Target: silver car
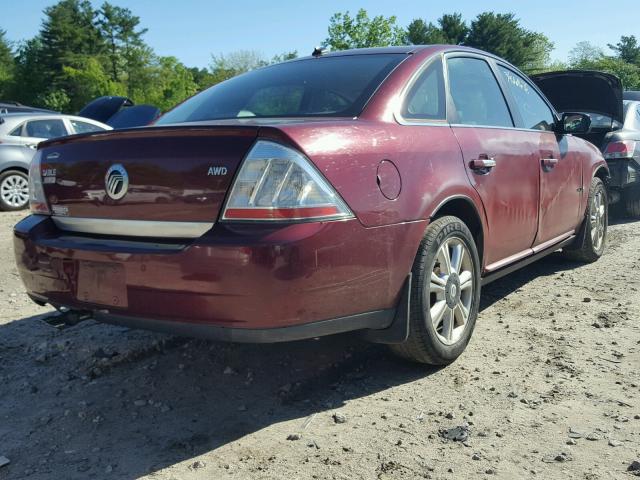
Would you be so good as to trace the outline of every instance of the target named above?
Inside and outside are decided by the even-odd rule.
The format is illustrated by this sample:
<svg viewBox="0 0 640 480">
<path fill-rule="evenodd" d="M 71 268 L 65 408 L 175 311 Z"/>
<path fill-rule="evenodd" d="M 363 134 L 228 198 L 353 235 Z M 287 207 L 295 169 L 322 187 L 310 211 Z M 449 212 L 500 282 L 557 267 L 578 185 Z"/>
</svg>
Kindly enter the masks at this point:
<svg viewBox="0 0 640 480">
<path fill-rule="evenodd" d="M 87 118 L 68 115 L 29 112 L 31 113 L 12 113 L 0 115 L 0 144 L 22 145 L 34 148 L 43 140 L 81 133 L 89 133 L 113 129 L 109 125 Z"/>
</svg>

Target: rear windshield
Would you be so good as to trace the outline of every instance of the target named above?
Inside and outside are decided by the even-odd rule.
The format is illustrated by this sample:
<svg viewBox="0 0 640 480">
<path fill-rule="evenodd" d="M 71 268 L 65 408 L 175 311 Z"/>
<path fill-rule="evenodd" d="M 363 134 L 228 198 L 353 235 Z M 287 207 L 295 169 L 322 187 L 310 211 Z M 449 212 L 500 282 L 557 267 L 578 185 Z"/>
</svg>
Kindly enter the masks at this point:
<svg viewBox="0 0 640 480">
<path fill-rule="evenodd" d="M 370 97 L 385 78 L 407 55 L 401 54 L 375 54 L 313 58 L 283 63 L 249 72 L 214 86 L 191 98 L 161 117 L 155 124 L 164 124 L 237 118 L 296 117 L 318 117 L 329 116 L 352 117 L 359 115 Z"/>
</svg>

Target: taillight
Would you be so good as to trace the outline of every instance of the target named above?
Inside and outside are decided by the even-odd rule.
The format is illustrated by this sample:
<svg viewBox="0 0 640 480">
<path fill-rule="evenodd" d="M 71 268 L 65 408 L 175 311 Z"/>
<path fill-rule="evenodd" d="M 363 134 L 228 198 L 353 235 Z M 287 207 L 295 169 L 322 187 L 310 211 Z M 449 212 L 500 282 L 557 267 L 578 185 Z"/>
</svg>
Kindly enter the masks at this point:
<svg viewBox="0 0 640 480">
<path fill-rule="evenodd" d="M 604 154 L 604 158 L 608 159 L 621 158 L 633 157 L 636 146 L 636 142 L 632 140 L 625 140 L 623 141 L 613 142 L 608 144 Z"/>
<path fill-rule="evenodd" d="M 272 141 L 260 140 L 252 148 L 243 163 L 231 190 L 222 215 L 222 220 L 279 221 L 309 221 L 334 220 L 352 217 L 352 213 L 344 202 L 330 185 L 308 160 L 300 152 Z"/>
<path fill-rule="evenodd" d="M 29 172 L 29 203 L 31 212 L 35 214 L 50 214 L 50 210 L 47 204 L 43 187 L 41 167 L 41 162 L 42 152 L 38 150 L 31 162 Z"/>
</svg>

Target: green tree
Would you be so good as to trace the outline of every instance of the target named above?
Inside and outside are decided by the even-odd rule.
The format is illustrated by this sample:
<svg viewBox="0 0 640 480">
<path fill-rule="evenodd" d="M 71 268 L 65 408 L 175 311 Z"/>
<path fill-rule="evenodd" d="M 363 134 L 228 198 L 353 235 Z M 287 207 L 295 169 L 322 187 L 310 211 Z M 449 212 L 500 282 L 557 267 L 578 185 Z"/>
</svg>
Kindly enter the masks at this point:
<svg viewBox="0 0 640 480">
<path fill-rule="evenodd" d="M 191 71 L 174 57 L 160 57 L 154 56 L 144 68 L 139 69 L 136 81 L 129 84 L 129 96 L 138 104 L 152 104 L 165 111 L 171 108 L 181 101 L 197 92 L 199 86 L 195 83 Z"/>
<path fill-rule="evenodd" d="M 422 19 L 414 19 L 407 27 L 403 43 L 417 45 L 443 44 L 448 42 L 442 30 L 437 26 L 432 23 L 427 23 Z"/>
<path fill-rule="evenodd" d="M 92 100 L 100 96 L 109 95 L 125 95 L 126 91 L 125 87 L 122 83 L 114 82 L 104 68 L 98 57 L 85 56 L 79 58 L 70 64 L 63 67 L 63 77 L 66 87 L 64 91 L 68 96 L 69 101 L 64 109 L 73 112 L 79 111 L 85 105 Z"/>
<path fill-rule="evenodd" d="M 501 14 L 490 12 L 485 12 L 480 14 L 472 21 L 468 35 L 465 41 L 466 45 L 487 51 L 503 58 L 512 63 L 526 72 L 541 67 L 548 59 L 554 44 L 541 33 L 529 31 L 520 26 L 519 21 L 513 13 Z"/>
<path fill-rule="evenodd" d="M 576 66 L 584 63 L 596 61 L 604 57 L 604 51 L 599 47 L 587 41 L 582 41 L 577 43 L 575 47 L 569 51 L 568 60 L 569 58 L 569 65 Z"/>
<path fill-rule="evenodd" d="M 55 83 L 62 74 L 63 66 L 83 55 L 95 55 L 99 53 L 102 47 L 102 40 L 98 29 L 94 23 L 96 13 L 88 0 L 62 0 L 54 5 L 44 9 L 45 18 L 39 35 L 42 47 L 41 59 L 45 70 L 53 77 L 49 78 Z"/>
<path fill-rule="evenodd" d="M 388 17 L 380 16 L 369 18 L 366 9 L 360 9 L 353 18 L 348 11 L 343 13 L 336 13 L 331 17 L 328 29 L 328 35 L 323 44 L 334 50 L 343 50 L 353 48 L 380 47 L 401 44 L 405 34 L 404 30 L 397 25 L 395 16 Z"/>
<path fill-rule="evenodd" d="M 633 64 L 620 57 L 610 56 L 605 55 L 602 49 L 588 42 L 579 42 L 569 53 L 570 62 L 569 63 L 570 68 L 601 71 L 615 75 L 621 80 L 623 87 L 628 90 L 636 90 L 640 89 L 640 65 Z"/>
<path fill-rule="evenodd" d="M 10 88 L 13 99 L 23 103 L 38 106 L 45 106 L 41 100 L 45 91 L 50 85 L 48 81 L 42 57 L 42 43 L 40 37 L 38 36 L 18 45 L 15 62 L 14 84 Z"/>
<path fill-rule="evenodd" d="M 616 45 L 608 44 L 609 48 L 616 52 L 616 56 L 625 62 L 637 65 L 640 65 L 640 46 L 635 36 L 621 36 L 620 40 Z"/>
<path fill-rule="evenodd" d="M 460 13 L 455 13 L 451 14 L 445 14 L 437 20 L 437 25 L 425 21 L 421 19 L 414 19 L 407 28 L 405 39 L 405 43 L 418 45 L 439 44 L 463 44 L 466 40 L 469 30 Z"/>
<path fill-rule="evenodd" d="M 109 73 L 113 81 L 118 82 L 124 76 L 128 75 L 136 63 L 135 59 L 139 52 L 146 47 L 142 37 L 148 30 L 144 28 L 139 28 L 140 18 L 132 14 L 129 9 L 111 5 L 106 1 L 98 12 L 97 24 L 101 35 L 107 59 Z"/>
<path fill-rule="evenodd" d="M 463 44 L 466 42 L 469 30 L 460 13 L 455 13 L 451 14 L 446 14 L 437 20 L 445 39 L 445 43 L 454 45 Z"/>
<path fill-rule="evenodd" d="M 11 45 L 5 37 L 6 32 L 0 28 L 0 99 L 6 99 L 10 92 L 14 78 L 14 59 Z"/>
</svg>

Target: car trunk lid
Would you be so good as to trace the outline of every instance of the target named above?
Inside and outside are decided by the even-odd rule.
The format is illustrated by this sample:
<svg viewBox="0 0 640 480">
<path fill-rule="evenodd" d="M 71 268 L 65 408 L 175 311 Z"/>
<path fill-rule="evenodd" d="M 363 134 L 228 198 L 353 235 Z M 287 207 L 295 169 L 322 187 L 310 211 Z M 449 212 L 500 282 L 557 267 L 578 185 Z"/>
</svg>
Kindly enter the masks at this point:
<svg viewBox="0 0 640 480">
<path fill-rule="evenodd" d="M 70 230 L 94 233 L 142 235 L 141 225 L 148 225 L 152 222 L 197 222 L 212 225 L 216 220 L 235 173 L 257 136 L 258 127 L 204 127 L 153 127 L 109 132 L 45 142 L 42 146 L 41 167 L 45 194 L 55 217 Z M 168 228 L 169 236 L 178 237 L 180 229 Z M 99 221 L 110 219 L 125 221 L 118 224 Z M 73 219 L 93 219 L 98 221 L 91 224 Z"/>
<path fill-rule="evenodd" d="M 623 123 L 622 85 L 620 79 L 613 75 L 601 72 L 581 70 L 571 70 L 567 71 L 553 72 L 531 75 L 532 79 L 553 105 L 558 112 L 575 112 L 594 113 L 609 116 L 612 120 Z"/>
</svg>

